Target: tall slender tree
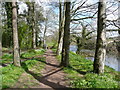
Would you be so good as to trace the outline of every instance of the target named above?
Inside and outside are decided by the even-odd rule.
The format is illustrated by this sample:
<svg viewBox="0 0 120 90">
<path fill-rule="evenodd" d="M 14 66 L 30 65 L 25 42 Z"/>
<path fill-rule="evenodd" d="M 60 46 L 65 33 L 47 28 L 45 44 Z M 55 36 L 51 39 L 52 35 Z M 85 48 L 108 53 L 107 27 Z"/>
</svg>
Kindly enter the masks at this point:
<svg viewBox="0 0 120 90">
<path fill-rule="evenodd" d="M 16 8 L 17 4 L 16 0 L 12 0 L 12 22 L 13 36 L 14 50 L 14 55 L 12 56 L 14 56 L 13 60 L 14 58 L 13 62 L 14 60 L 14 65 L 16 66 L 20 66 L 20 57 L 19 48 L 18 35 L 17 22 L 17 6 Z"/>
<path fill-rule="evenodd" d="M 62 2 L 59 0 L 59 36 L 57 49 L 56 54 L 59 55 L 60 55 L 60 54 L 62 51 L 63 38 L 64 28 L 64 19 L 65 21 L 64 9 L 65 7 L 62 8 Z"/>
<path fill-rule="evenodd" d="M 32 48 L 35 49 L 36 47 L 36 35 L 35 22 L 35 11 L 34 13 L 35 9 L 34 6 L 35 8 L 35 3 L 34 2 L 30 3 L 32 4 L 32 9 L 31 14 L 32 12 L 32 22 L 31 20 L 32 24 L 32 32 L 33 36 L 32 34 L 33 38 L 32 43 L 33 43 Z"/>
<path fill-rule="evenodd" d="M 97 30 L 97 34 L 96 49 L 95 53 L 94 66 L 94 72 L 100 74 L 100 73 L 104 73 L 104 65 L 106 53 L 106 32 L 105 28 L 106 14 L 106 0 L 99 0 L 98 11 L 98 16 L 97 27 L 98 25 Z"/>
<path fill-rule="evenodd" d="M 64 31 L 63 42 L 62 55 L 61 62 L 61 66 L 67 67 L 68 65 L 69 67 L 69 52 L 70 38 L 70 8 L 71 4 L 70 0 L 66 0 L 65 3 L 65 20 Z"/>
</svg>

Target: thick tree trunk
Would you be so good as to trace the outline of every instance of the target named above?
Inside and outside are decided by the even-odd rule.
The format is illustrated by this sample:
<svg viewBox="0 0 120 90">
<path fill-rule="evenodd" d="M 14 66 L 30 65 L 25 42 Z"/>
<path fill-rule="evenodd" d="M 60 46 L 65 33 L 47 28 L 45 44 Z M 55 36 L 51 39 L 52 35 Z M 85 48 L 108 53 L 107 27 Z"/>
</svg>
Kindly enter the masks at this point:
<svg viewBox="0 0 120 90">
<path fill-rule="evenodd" d="M 65 8 L 66 6 L 65 11 L 65 20 L 64 31 L 63 44 L 62 52 L 61 65 L 62 66 L 66 67 L 69 66 L 69 52 L 70 38 L 70 6 L 71 2 L 69 1 L 70 2 L 65 2 Z M 68 1 L 69 0 L 67 0 L 67 1 Z"/>
<path fill-rule="evenodd" d="M 56 54 L 59 55 L 60 55 L 60 54 L 62 51 L 63 37 L 63 29 L 64 25 L 62 28 L 63 23 L 64 19 L 63 21 L 64 17 L 64 15 L 62 18 L 62 6 L 60 0 L 59 2 L 59 36 L 57 49 Z"/>
<path fill-rule="evenodd" d="M 13 31 L 13 35 L 14 49 L 14 55 L 12 56 L 14 56 L 13 60 L 14 58 L 13 62 L 14 60 L 14 65 L 16 66 L 20 66 L 20 57 L 19 48 L 18 35 L 17 22 L 17 13 L 16 4 L 16 0 L 12 0 L 12 21 Z"/>
<path fill-rule="evenodd" d="M 105 24 L 106 13 L 105 15 L 106 12 L 105 10 L 106 8 L 106 0 L 99 0 L 98 11 L 98 25 L 96 26 L 98 26 L 97 30 L 97 34 L 96 49 L 95 53 L 94 66 L 94 72 L 100 74 L 100 73 L 104 73 L 104 65 L 106 53 L 106 37 Z"/>
</svg>

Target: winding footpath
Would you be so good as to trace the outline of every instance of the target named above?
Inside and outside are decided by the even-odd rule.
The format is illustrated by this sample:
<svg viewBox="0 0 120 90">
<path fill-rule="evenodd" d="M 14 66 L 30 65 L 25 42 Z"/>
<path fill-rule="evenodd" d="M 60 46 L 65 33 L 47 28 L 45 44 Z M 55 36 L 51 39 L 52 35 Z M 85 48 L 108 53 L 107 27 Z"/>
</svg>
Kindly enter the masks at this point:
<svg viewBox="0 0 120 90">
<path fill-rule="evenodd" d="M 43 76 L 39 77 L 32 75 L 32 74 L 31 72 L 32 77 L 28 77 L 29 75 L 29 73 L 23 73 L 16 84 L 13 88 L 45 88 L 49 90 L 53 90 L 59 88 L 68 88 L 69 86 L 69 80 L 65 79 L 66 74 L 63 72 L 61 67 L 59 67 L 59 63 L 55 56 L 55 54 L 51 51 L 53 50 L 48 49 L 50 50 L 47 50 L 45 54 L 42 56 L 46 58 L 45 67 L 45 68 L 40 71 L 40 75 L 41 73 L 42 75 Z M 28 82 L 30 83 L 31 81 L 31 84 L 27 84 Z"/>
</svg>

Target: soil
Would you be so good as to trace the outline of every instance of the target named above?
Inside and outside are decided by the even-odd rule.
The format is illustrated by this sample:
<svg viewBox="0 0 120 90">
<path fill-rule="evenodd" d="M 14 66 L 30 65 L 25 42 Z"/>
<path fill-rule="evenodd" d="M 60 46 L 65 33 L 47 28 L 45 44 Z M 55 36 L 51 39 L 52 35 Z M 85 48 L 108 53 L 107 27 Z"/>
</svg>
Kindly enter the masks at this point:
<svg viewBox="0 0 120 90">
<path fill-rule="evenodd" d="M 66 75 L 63 71 L 62 68 L 63 67 L 59 67 L 59 63 L 55 56 L 55 54 L 51 51 L 53 50 L 48 49 L 50 50 L 47 50 L 45 54 L 44 53 L 43 57 L 46 57 L 46 63 L 45 68 L 40 71 L 40 74 L 42 74 L 42 76 L 37 76 L 31 72 L 30 71 L 28 72 L 23 73 L 16 84 L 15 84 L 13 88 L 45 88 L 49 90 L 53 90 L 57 88 L 66 88 L 70 87 L 69 82 L 69 80 L 65 79 Z"/>
</svg>

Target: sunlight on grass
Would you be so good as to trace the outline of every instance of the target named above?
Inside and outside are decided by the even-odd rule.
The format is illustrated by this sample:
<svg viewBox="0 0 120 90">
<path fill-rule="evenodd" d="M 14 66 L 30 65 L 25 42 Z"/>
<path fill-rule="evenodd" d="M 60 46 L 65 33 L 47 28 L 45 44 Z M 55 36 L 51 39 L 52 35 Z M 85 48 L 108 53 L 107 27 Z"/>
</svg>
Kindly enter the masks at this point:
<svg viewBox="0 0 120 90">
<path fill-rule="evenodd" d="M 70 79 L 70 83 L 72 88 L 119 88 L 118 83 L 119 80 L 120 82 L 120 76 L 119 78 L 120 72 L 118 72 L 111 68 L 107 66 L 105 66 L 105 73 L 100 75 L 98 75 L 93 73 L 93 62 L 90 60 L 85 59 L 85 57 L 80 55 L 78 55 L 72 52 L 70 52 L 70 67 L 64 68 L 64 72 L 67 73 L 67 77 L 65 78 Z M 59 60 L 60 61 L 61 56 L 57 56 L 57 57 Z M 85 74 L 83 73 L 81 72 L 85 72 Z"/>
<path fill-rule="evenodd" d="M 21 74 L 24 73 L 26 69 L 31 71 L 40 76 L 41 74 L 37 72 L 40 72 L 41 69 L 45 67 L 44 66 L 45 64 L 41 62 L 36 58 L 33 58 L 35 59 L 25 61 L 21 63 L 23 64 L 20 65 L 22 65 L 21 67 L 17 67 L 11 64 L 8 65 L 8 66 L 0 68 L 0 70 L 2 73 L 0 77 L 1 79 L 2 77 L 2 88 L 9 88 L 13 86 L 18 80 Z M 27 57 L 34 56 L 43 55 L 45 51 L 42 49 L 43 50 L 39 50 L 29 51 L 23 54 L 24 58 L 29 58 Z M 8 54 L 6 54 L 2 57 L 3 61 L 1 62 L 6 63 L 11 62 L 8 60 L 12 59 L 12 55 Z M 41 60 L 45 60 L 45 58 L 38 58 Z M 33 54 L 35 55 L 32 55 Z"/>
</svg>

